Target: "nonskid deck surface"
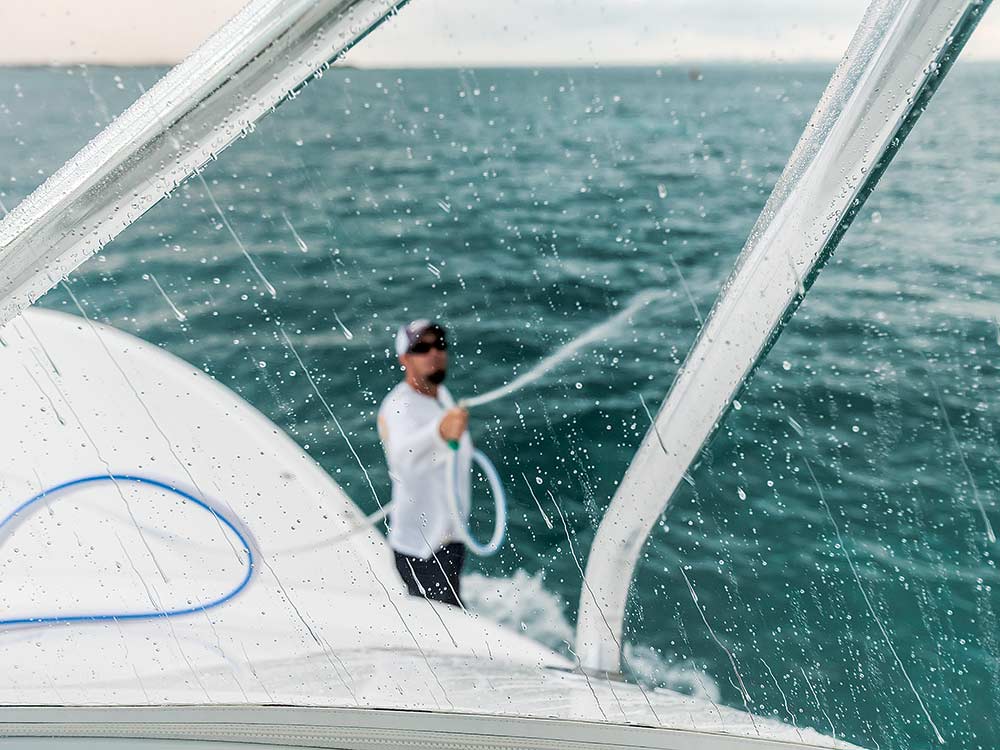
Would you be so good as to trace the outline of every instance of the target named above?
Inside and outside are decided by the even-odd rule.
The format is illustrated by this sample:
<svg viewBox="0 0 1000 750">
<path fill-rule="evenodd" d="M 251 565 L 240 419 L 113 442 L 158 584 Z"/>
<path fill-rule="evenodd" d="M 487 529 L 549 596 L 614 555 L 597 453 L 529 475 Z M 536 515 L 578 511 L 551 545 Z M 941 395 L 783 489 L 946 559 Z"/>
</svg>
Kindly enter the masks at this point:
<svg viewBox="0 0 1000 750">
<path fill-rule="evenodd" d="M 0 556 L 0 669 L 7 677 L 0 685 L 0 706 L 165 706 L 171 704 L 273 704 L 504 715 L 670 727 L 829 745 L 833 741 L 816 733 L 672 693 L 581 675 L 561 656 L 478 615 L 406 596 L 381 535 L 369 529 L 333 544 L 327 541 L 357 526 L 361 511 L 317 464 L 264 416 L 199 370 L 121 331 L 58 312 L 31 310 L 0 331 L 0 391 L 4 428 L 0 433 Z M 36 721 L 61 722 L 68 708 L 52 708 L 36 715 Z M 0 711 L 0 737 L 20 720 L 5 708 Z"/>
</svg>

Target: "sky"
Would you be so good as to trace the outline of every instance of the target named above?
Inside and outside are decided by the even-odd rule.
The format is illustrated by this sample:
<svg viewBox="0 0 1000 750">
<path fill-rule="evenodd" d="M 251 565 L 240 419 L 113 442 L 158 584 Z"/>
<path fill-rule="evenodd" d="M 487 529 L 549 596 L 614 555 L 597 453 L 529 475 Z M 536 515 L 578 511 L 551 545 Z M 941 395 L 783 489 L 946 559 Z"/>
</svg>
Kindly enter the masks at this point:
<svg viewBox="0 0 1000 750">
<path fill-rule="evenodd" d="M 762 61 L 838 60 L 868 4 L 864 0 L 413 0 L 400 14 L 349 54 L 348 62 L 363 67 L 519 65 L 662 64 L 719 60 Z M 0 64 L 157 64 L 178 62 L 239 9 L 246 0 L 0 0 L 0 28 L 6 31 L 0 50 Z M 990 10 L 964 54 L 967 58 L 1000 60 L 1000 10 Z"/>
</svg>

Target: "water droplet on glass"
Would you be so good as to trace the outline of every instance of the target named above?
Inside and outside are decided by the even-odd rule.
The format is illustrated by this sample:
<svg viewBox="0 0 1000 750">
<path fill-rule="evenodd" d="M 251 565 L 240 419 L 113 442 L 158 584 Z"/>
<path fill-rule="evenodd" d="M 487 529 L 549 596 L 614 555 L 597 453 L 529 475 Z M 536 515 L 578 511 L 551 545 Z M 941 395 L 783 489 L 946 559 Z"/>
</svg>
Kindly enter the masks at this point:
<svg viewBox="0 0 1000 750">
<path fill-rule="evenodd" d="M 344 335 L 347 340 L 353 340 L 353 334 L 340 319 L 338 315 L 334 312 L 333 314 L 336 321 L 341 328 Z"/>
</svg>

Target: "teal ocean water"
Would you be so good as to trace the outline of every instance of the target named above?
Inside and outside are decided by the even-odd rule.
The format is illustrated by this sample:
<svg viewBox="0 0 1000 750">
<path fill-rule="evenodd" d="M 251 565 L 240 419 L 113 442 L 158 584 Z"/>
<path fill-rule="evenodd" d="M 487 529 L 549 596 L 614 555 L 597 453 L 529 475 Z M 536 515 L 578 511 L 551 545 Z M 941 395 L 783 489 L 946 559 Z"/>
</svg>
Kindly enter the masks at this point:
<svg viewBox="0 0 1000 750">
<path fill-rule="evenodd" d="M 369 512 L 377 507 L 351 447 L 387 498 L 388 479 L 374 427 L 376 405 L 400 376 L 390 349 L 399 322 L 432 315 L 451 327 L 453 355 L 448 385 L 460 397 L 495 388 L 650 289 L 670 291 L 610 337 L 516 395 L 473 411 L 472 436 L 500 469 L 512 502 L 508 542 L 496 557 L 472 560 L 468 587 L 479 604 L 565 653 L 579 597 L 581 564 L 611 495 L 698 330 L 832 70 L 824 66 L 708 66 L 697 72 L 680 69 L 329 71 L 186 184 L 72 276 L 68 283 L 87 314 L 156 343 L 216 376 L 284 428 Z M 694 692 L 874 748 L 931 748 L 935 724 L 951 748 L 991 748 L 1000 745 L 1000 650 L 997 554 L 985 524 L 999 525 L 1000 145 L 992 131 L 999 114 L 1000 66 L 959 64 L 715 438 L 649 538 L 633 586 L 627 618 L 630 663 L 643 681 Z M 163 72 L 157 69 L 0 69 L 0 201 L 9 210 Z M 287 330 L 352 444 L 345 442 L 277 331 Z M 66 289 L 56 289 L 40 304 L 76 311 Z M 485 502 L 476 517 L 483 537 L 493 522 Z"/>
</svg>

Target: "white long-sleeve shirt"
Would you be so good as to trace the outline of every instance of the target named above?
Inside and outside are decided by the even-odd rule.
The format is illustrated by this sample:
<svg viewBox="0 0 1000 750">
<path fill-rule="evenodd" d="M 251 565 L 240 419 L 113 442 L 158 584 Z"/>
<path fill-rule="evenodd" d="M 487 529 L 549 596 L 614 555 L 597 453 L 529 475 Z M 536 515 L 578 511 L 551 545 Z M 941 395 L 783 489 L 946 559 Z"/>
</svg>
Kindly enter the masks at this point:
<svg viewBox="0 0 1000 750">
<path fill-rule="evenodd" d="M 438 386 L 438 398 L 422 394 L 403 380 L 383 400 L 378 413 L 378 429 L 387 458 L 392 486 L 392 502 L 388 539 L 391 547 L 402 554 L 426 559 L 443 545 L 459 539 L 455 524 L 468 522 L 472 444 L 467 430 L 461 437 L 456 457 L 458 503 L 462 519 L 456 519 L 451 511 L 447 497 L 447 477 L 448 455 L 452 450 L 439 434 L 439 423 L 446 409 L 455 403 L 444 385 Z"/>
</svg>

